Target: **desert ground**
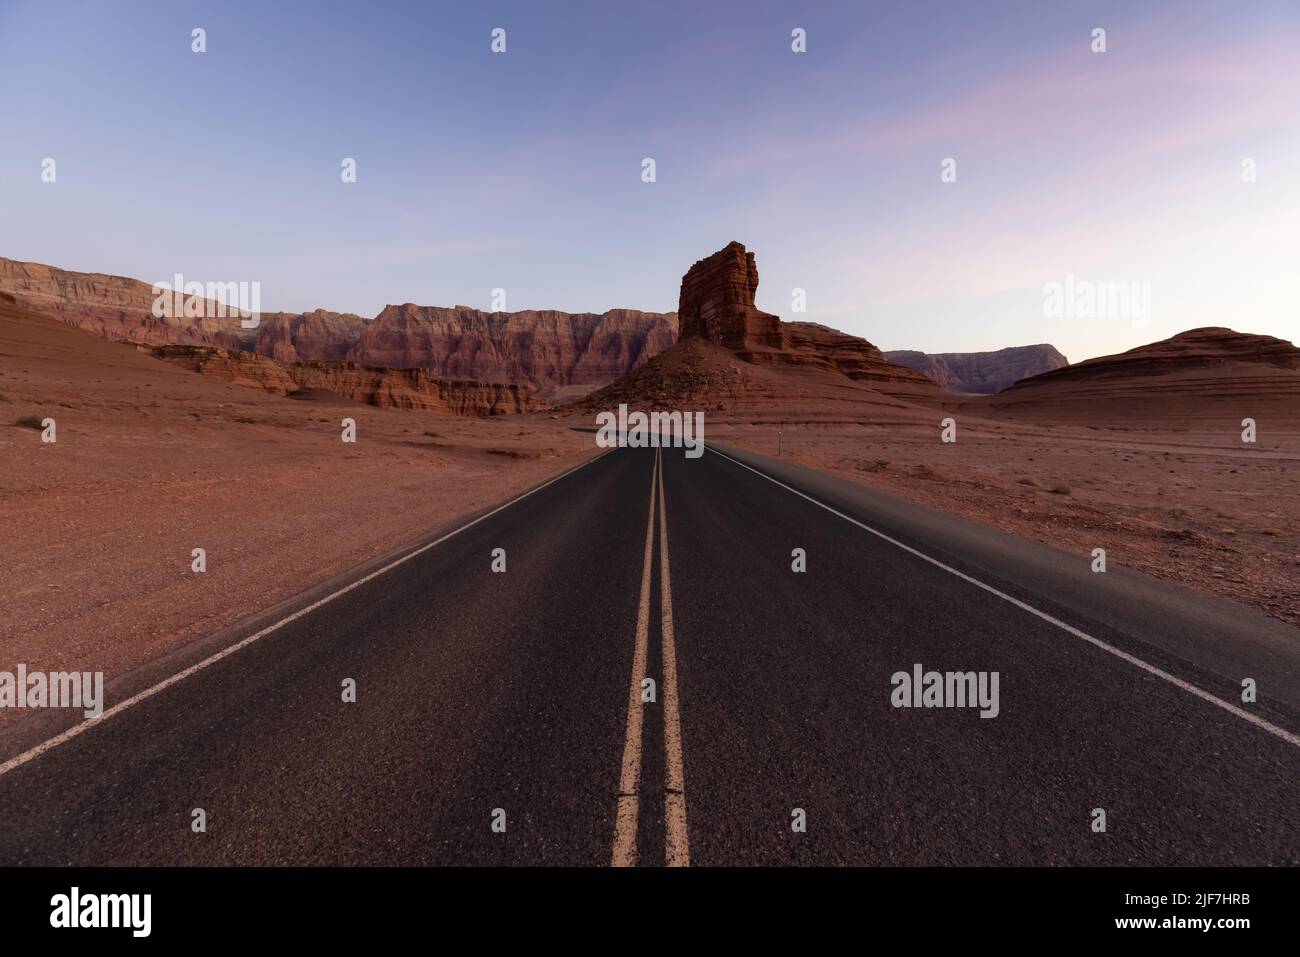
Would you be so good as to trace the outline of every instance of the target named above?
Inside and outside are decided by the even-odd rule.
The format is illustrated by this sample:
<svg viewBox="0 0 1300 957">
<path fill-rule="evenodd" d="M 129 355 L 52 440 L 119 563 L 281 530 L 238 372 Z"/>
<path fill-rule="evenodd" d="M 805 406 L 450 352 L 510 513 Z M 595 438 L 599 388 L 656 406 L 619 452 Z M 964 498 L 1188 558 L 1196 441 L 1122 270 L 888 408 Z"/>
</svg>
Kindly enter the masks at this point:
<svg viewBox="0 0 1300 957">
<path fill-rule="evenodd" d="M 48 670 L 103 670 L 109 679 L 191 639 L 220 629 L 455 518 L 500 501 L 595 454 L 591 436 L 577 434 L 545 416 L 476 418 L 374 407 L 321 394 L 296 400 L 194 374 L 137 350 L 0 304 L 0 508 L 6 517 L 0 529 L 1 660 Z M 38 422 L 47 416 L 56 420 L 56 443 L 43 444 Z M 357 421 L 357 443 L 341 442 L 342 417 Z M 206 549 L 207 573 L 191 572 L 191 551 Z"/>
<path fill-rule="evenodd" d="M 886 425 L 780 425 L 780 451 L 784 458 L 935 508 L 1075 552 L 1088 561 L 1094 548 L 1105 548 L 1109 565 L 1127 567 L 1211 592 L 1259 608 L 1286 622 L 1300 623 L 1300 427 L 1271 435 L 1249 450 L 1242 447 L 1238 431 L 1125 429 L 1073 426 L 1047 427 L 1023 423 L 993 421 L 958 415 L 958 442 L 942 445 L 937 415 L 933 423 L 894 422 Z M 733 423 L 710 428 L 709 438 L 769 455 L 777 455 L 777 425 Z"/>
</svg>

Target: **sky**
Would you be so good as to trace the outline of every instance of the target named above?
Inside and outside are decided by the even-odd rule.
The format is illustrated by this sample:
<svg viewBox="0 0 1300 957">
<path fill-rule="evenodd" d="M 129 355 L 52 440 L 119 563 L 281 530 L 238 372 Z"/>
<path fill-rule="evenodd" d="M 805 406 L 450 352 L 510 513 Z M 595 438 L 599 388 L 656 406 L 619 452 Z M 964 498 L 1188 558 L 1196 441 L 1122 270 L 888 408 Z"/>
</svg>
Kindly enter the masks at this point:
<svg viewBox="0 0 1300 957">
<path fill-rule="evenodd" d="M 1300 340 L 1300 4 L 1292 0 L 1141 2 L 869 2 L 185 3 L 0 1 L 0 256 L 146 280 L 258 281 L 263 311 L 329 309 L 375 316 L 388 302 L 491 307 L 494 288 L 505 290 L 505 308 L 675 310 L 681 276 L 693 262 L 737 239 L 757 255 L 759 307 L 788 319 L 820 322 L 893 350 L 976 351 L 1050 341 L 1076 362 L 1209 324 Z M 1147 317 L 1051 313 L 1046 290 L 1120 283 L 1151 298 Z M 343 159 L 356 160 L 356 182 L 342 182 Z M 194 28 L 206 31 L 206 53 L 192 52 Z M 505 29 L 505 53 L 491 51 L 493 29 Z M 792 51 L 794 29 L 805 30 L 806 52 Z M 1105 52 L 1093 52 L 1095 28 L 1105 29 Z M 55 182 L 43 182 L 44 160 L 55 159 Z M 654 159 L 654 182 L 643 181 L 643 159 Z"/>
</svg>

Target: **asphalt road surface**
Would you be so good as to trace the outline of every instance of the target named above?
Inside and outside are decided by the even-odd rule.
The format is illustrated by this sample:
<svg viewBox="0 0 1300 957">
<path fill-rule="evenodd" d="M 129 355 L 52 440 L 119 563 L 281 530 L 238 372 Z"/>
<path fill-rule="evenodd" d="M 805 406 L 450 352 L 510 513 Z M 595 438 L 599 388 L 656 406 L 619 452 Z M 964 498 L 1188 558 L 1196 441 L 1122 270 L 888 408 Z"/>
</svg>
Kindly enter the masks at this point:
<svg viewBox="0 0 1300 957">
<path fill-rule="evenodd" d="M 410 549 L 112 685 L 109 713 L 92 723 L 52 716 L 0 751 L 0 864 L 447 864 L 614 865 L 887 864 L 1279 864 L 1300 862 L 1300 632 L 1250 610 L 1119 569 L 1093 574 L 1089 556 L 1069 555 L 755 455 L 711 448 L 698 460 L 671 449 L 616 449 L 488 513 L 442 530 Z M 894 707 L 897 672 L 997 673 L 997 716 L 983 718 L 978 707 Z M 1258 701 L 1242 702 L 1242 680 L 1256 681 Z M 493 549 L 505 549 L 505 572 L 493 571 Z M 355 682 L 356 702 L 343 700 L 346 680 Z"/>
</svg>

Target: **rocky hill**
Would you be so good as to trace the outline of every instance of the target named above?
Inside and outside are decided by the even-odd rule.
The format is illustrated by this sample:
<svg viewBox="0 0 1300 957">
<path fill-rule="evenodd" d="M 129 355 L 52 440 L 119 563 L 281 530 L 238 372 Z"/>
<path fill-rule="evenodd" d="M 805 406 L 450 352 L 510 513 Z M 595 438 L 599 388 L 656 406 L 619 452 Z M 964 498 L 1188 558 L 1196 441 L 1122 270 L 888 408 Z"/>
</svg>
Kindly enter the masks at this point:
<svg viewBox="0 0 1300 957">
<path fill-rule="evenodd" d="M 1091 359 L 1020 381 L 996 396 L 983 400 L 991 411 L 1061 417 L 1082 415 L 1174 418 L 1182 415 L 1217 410 L 1230 420 L 1282 412 L 1292 418 L 1300 408 L 1300 349 L 1290 342 L 1270 336 L 1242 333 L 1223 327 L 1203 327 L 1114 355 Z"/>
</svg>

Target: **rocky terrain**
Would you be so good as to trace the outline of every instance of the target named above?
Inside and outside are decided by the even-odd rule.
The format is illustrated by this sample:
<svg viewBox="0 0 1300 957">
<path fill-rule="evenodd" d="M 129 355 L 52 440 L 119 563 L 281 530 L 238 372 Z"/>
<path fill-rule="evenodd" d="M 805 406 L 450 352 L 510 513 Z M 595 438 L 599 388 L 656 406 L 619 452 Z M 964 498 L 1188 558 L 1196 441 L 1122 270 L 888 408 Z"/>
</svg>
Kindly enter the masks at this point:
<svg viewBox="0 0 1300 957">
<path fill-rule="evenodd" d="M 1068 365 L 1068 360 L 1053 346 L 1046 344 L 1012 347 L 990 352 L 929 354 L 917 351 L 891 351 L 883 353 L 886 359 L 924 374 L 945 390 L 958 393 L 977 394 L 994 394 L 1002 391 L 1021 379 L 1058 369 Z"/>
<path fill-rule="evenodd" d="M 525 386 L 433 378 L 425 368 L 401 369 L 367 367 L 353 362 L 281 362 L 265 356 L 205 346 L 170 345 L 151 348 L 154 356 L 185 368 L 240 385 L 251 386 L 281 396 L 295 396 L 306 391 L 321 391 L 382 408 L 419 409 L 473 416 L 510 414 L 543 410 L 550 406 Z"/>
</svg>

